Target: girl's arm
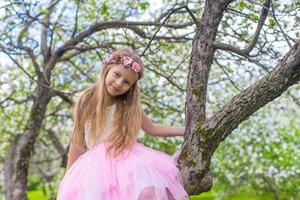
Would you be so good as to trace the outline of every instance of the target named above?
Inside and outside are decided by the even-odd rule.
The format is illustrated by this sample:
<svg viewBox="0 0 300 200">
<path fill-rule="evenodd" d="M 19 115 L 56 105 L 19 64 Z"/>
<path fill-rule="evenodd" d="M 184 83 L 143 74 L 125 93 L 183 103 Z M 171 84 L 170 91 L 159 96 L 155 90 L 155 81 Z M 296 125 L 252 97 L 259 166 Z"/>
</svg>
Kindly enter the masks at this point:
<svg viewBox="0 0 300 200">
<path fill-rule="evenodd" d="M 142 129 L 147 133 L 154 136 L 184 136 L 185 129 L 181 127 L 172 127 L 170 126 L 153 123 L 150 118 L 146 115 L 144 111 L 143 110 L 142 119 Z"/>
<path fill-rule="evenodd" d="M 84 149 L 78 146 L 73 144 L 74 143 L 71 143 L 68 154 L 67 168 L 67 172 L 68 170 L 72 165 L 84 151 Z"/>
</svg>

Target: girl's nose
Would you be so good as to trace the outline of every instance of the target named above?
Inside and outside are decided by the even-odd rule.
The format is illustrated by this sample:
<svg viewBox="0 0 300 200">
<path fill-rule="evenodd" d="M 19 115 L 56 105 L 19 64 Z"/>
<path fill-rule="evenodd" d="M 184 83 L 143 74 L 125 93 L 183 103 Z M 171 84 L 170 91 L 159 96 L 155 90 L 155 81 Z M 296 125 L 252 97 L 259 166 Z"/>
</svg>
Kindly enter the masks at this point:
<svg viewBox="0 0 300 200">
<path fill-rule="evenodd" d="M 119 79 L 117 80 L 116 81 L 116 85 L 117 87 L 121 87 L 121 81 L 123 81 Z"/>
</svg>

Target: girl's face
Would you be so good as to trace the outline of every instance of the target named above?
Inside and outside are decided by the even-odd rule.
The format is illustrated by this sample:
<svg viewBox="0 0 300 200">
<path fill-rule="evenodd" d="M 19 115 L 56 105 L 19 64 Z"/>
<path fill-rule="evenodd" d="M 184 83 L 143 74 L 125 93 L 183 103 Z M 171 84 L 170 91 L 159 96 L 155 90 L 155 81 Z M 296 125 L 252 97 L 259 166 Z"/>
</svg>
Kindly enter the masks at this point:
<svg viewBox="0 0 300 200">
<path fill-rule="evenodd" d="M 112 67 L 108 72 L 105 79 L 105 86 L 108 93 L 112 96 L 116 96 L 121 95 L 127 92 L 130 88 L 138 79 L 138 74 L 135 72 L 130 68 L 126 68 L 122 65 L 121 64 L 117 64 Z"/>
</svg>

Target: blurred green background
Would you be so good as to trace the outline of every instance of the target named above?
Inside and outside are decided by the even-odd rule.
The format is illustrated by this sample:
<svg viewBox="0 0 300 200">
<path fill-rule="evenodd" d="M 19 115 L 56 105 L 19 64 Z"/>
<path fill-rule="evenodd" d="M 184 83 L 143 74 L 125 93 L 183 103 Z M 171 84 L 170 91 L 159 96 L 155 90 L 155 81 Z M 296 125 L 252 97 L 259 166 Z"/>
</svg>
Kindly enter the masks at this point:
<svg viewBox="0 0 300 200">
<path fill-rule="evenodd" d="M 262 108 L 239 126 L 218 148 L 211 163 L 211 168 L 214 178 L 214 185 L 210 192 L 190 197 L 190 199 L 223 200 L 238 200 L 299 199 L 300 193 L 300 85 L 296 84 L 288 89 L 285 93 Z M 299 38 L 300 10 L 300 0 L 291 1 L 279 0 L 272 3 L 278 17 L 276 21 L 271 11 L 269 14 L 253 52 L 254 56 L 247 59 L 233 53 L 224 51 L 216 51 L 209 78 L 207 101 L 207 118 L 214 114 L 218 109 L 236 95 L 272 70 L 289 49 L 286 37 L 292 42 Z M 154 122 L 184 127 L 185 90 L 195 27 L 191 24 L 180 28 L 162 28 L 157 35 L 172 37 L 185 37 L 181 39 L 171 40 L 164 39 L 154 40 L 143 58 L 146 67 L 144 79 L 139 82 L 141 90 L 141 100 L 145 111 Z M 59 2 L 51 15 L 50 24 L 52 48 L 60 47 L 61 43 L 72 37 L 75 15 L 78 20 L 76 34 L 87 29 L 95 20 L 107 22 L 120 20 L 135 21 L 160 21 L 166 16 L 161 14 L 181 5 L 188 5 L 198 19 L 201 17 L 205 1 L 121 1 L 70 0 Z M 130 28 L 108 29 L 98 32 L 87 38 L 57 63 L 52 73 L 51 87 L 69 94 L 74 101 L 85 88 L 96 81 L 102 65 L 114 47 L 133 46 L 139 54 L 143 51 L 158 27 L 153 25 L 139 27 L 146 33 L 144 38 L 136 35 Z M 30 200 L 50 199 L 55 196 L 65 171 L 62 159 L 64 152 L 60 151 L 55 142 L 59 142 L 61 149 L 66 152 L 72 132 L 71 106 L 58 96 L 54 96 L 49 103 L 30 163 L 28 185 L 28 196 Z M 4 158 L 17 134 L 22 134 L 28 120 L 37 84 L 17 66 L 6 53 L 0 51 L 0 166 L 0 190 L 4 191 Z M 47 13 L 45 9 L 50 1 L 28 1 L 25 5 L 18 1 L 12 2 L 0 1 L 0 37 L 1 45 L 7 45 L 10 54 L 33 78 L 37 76 L 29 56 L 14 48 L 20 31 L 29 20 L 28 13 L 34 15 L 41 12 L 41 18 Z M 259 14 L 264 1 L 239 1 L 232 2 L 224 14 L 216 40 L 220 42 L 224 42 L 243 48 L 251 42 L 254 31 L 259 19 Z M 152 137 L 140 131 L 139 141 L 150 147 L 172 154 L 179 148 L 183 140 L 179 137 L 169 138 Z M 33 23 L 28 32 L 20 36 L 26 45 L 34 49 L 38 62 L 43 63 L 40 48 L 39 36 L 41 31 L 41 23 Z M 183 24 L 192 20 L 187 12 L 177 12 L 166 21 L 171 25 Z M 4 198 L 3 192 L 0 192 L 0 199 Z M 91 48 L 83 52 L 84 48 Z M 73 57 L 72 53 L 79 53 Z"/>
</svg>

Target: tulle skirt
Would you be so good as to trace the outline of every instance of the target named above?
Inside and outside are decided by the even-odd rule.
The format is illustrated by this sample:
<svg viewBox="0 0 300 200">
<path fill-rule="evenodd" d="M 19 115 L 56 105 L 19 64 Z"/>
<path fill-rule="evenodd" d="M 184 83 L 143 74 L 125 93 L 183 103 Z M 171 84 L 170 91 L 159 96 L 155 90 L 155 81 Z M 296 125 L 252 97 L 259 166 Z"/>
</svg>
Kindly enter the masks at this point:
<svg viewBox="0 0 300 200">
<path fill-rule="evenodd" d="M 176 158 L 159 151 L 146 147 L 143 144 L 136 142 L 130 151 L 125 151 L 115 158 L 111 158 L 110 154 L 106 154 L 105 143 L 104 141 L 92 149 L 81 155 L 68 170 L 60 184 L 57 200 L 172 200 L 184 200 L 189 198 L 182 185 L 182 179 L 176 164 Z"/>
</svg>

